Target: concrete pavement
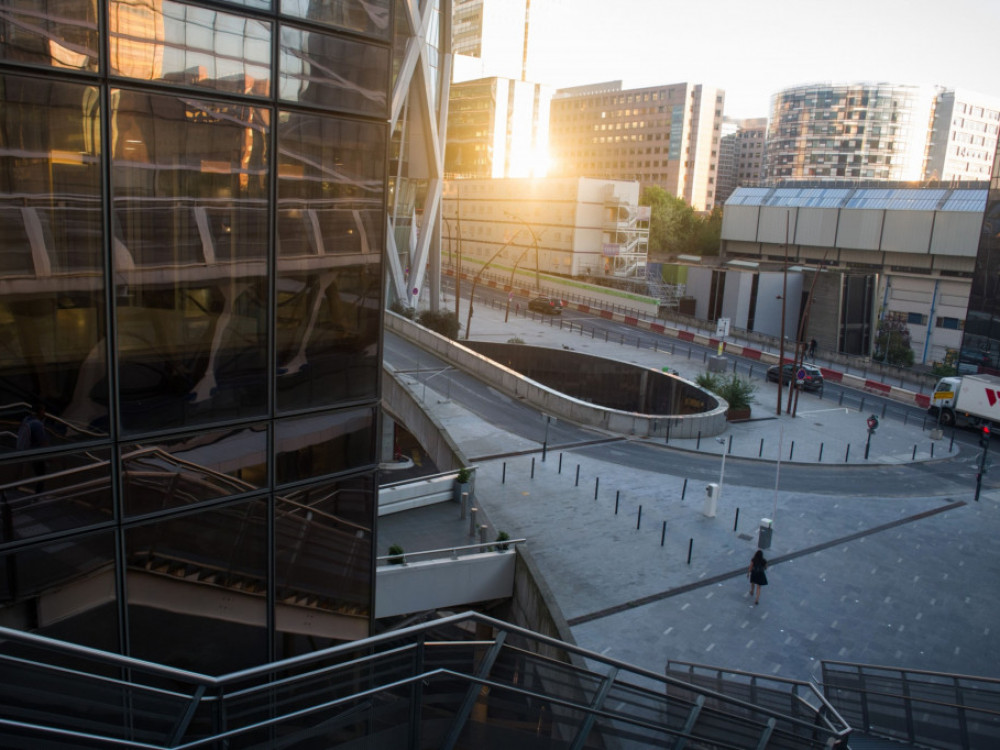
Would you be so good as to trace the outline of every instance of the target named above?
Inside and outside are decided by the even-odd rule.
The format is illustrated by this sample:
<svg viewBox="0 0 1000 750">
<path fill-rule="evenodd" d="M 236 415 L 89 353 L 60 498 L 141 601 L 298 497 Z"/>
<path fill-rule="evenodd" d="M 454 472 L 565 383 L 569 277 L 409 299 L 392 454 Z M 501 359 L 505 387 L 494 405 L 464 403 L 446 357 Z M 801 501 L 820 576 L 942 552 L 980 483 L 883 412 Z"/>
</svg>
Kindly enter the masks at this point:
<svg viewBox="0 0 1000 750">
<path fill-rule="evenodd" d="M 704 515 L 704 480 L 691 481 L 681 499 L 691 454 L 710 453 L 722 458 L 723 446 L 711 439 L 645 445 L 663 459 L 661 470 L 640 469 L 617 461 L 615 442 L 589 447 L 552 447 L 542 463 L 539 442 L 498 430 L 428 384 L 426 404 L 470 457 L 499 456 L 477 462 L 476 497 L 494 529 L 524 537 L 579 645 L 624 661 L 660 670 L 670 658 L 803 679 L 817 678 L 820 658 L 1000 677 L 1000 588 L 995 584 L 1000 567 L 1000 492 L 987 485 L 979 502 L 973 502 L 975 449 L 957 440 L 949 453 L 949 435 L 935 442 L 919 421 L 882 420 L 865 461 L 866 413 L 839 407 L 832 400 L 802 393 L 795 416 L 775 416 L 776 386 L 761 381 L 751 421 L 732 425 L 723 436 L 728 453 L 723 488 L 715 518 Z M 670 367 L 691 380 L 705 368 L 702 360 L 589 339 L 542 323 L 477 306 L 472 337 L 569 348 L 655 367 Z M 396 542 L 411 550 L 469 543 L 467 521 L 459 521 L 457 507 L 448 504 L 380 518 L 379 551 Z M 756 546 L 760 518 L 774 520 L 769 582 L 757 607 L 749 597 L 746 567 Z M 879 498 L 868 486 L 878 466 L 896 470 L 914 489 Z M 782 489 L 778 455 L 786 470 L 815 473 L 815 489 L 795 492 Z M 774 467 L 777 489 L 741 480 L 750 465 Z M 920 470 L 930 461 L 945 471 L 934 474 Z"/>
</svg>

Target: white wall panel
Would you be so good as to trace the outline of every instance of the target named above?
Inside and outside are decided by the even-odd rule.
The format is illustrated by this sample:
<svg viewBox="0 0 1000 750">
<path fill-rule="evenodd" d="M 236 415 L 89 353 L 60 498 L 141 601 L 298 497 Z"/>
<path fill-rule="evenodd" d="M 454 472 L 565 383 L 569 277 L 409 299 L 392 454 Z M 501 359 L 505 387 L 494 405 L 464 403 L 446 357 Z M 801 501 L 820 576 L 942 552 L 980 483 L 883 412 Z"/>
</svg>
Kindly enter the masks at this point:
<svg viewBox="0 0 1000 750">
<path fill-rule="evenodd" d="M 981 230 L 983 217 L 979 214 L 974 212 L 938 212 L 935 221 L 930 249 L 933 254 L 942 255 L 975 257 L 977 253 L 979 236 Z"/>
<path fill-rule="evenodd" d="M 800 208 L 794 241 L 798 245 L 810 245 L 824 247 L 833 247 L 835 242 L 839 209 L 831 208 Z"/>
<path fill-rule="evenodd" d="M 878 250 L 884 211 L 856 209 L 857 210 L 845 209 L 840 212 L 838 227 L 837 241 L 838 247 L 868 250 Z"/>
<path fill-rule="evenodd" d="M 886 212 L 884 222 L 881 247 L 883 251 L 927 254 L 929 250 L 932 229 L 934 222 L 934 213 L 926 211 L 911 211 L 897 210 Z"/>
<path fill-rule="evenodd" d="M 784 244 L 787 239 L 790 244 L 795 234 L 798 209 L 780 207 L 762 207 L 758 235 L 759 241 L 780 244 Z"/>
<path fill-rule="evenodd" d="M 748 206 L 734 205 L 724 207 L 724 217 L 721 236 L 721 240 L 739 240 L 755 242 L 757 238 L 757 229 L 759 206 Z"/>
</svg>

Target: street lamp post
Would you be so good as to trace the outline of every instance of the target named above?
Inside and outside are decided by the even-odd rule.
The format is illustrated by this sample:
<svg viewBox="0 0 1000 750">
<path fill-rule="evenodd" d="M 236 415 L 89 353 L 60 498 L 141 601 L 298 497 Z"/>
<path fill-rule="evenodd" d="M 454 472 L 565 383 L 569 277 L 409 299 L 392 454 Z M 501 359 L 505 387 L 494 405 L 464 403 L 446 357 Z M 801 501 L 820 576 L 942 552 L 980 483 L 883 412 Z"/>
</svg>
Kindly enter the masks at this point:
<svg viewBox="0 0 1000 750">
<path fill-rule="evenodd" d="M 726 440 L 722 437 L 716 437 L 716 441 L 722 446 L 722 455 L 720 475 L 719 488 L 717 499 L 721 499 L 723 488 L 725 465 L 727 451 L 726 450 Z"/>
<path fill-rule="evenodd" d="M 469 337 L 474 305 L 474 295 L 476 286 L 482 274 L 497 257 L 509 247 L 520 233 L 521 229 L 518 232 L 490 257 L 474 276 L 472 283 L 467 321 L 465 338 L 468 339 Z"/>
<path fill-rule="evenodd" d="M 525 256 L 530 248 L 524 251 L 517 259 L 512 269 L 509 284 L 510 290 L 507 297 L 505 316 L 505 323 L 509 321 L 509 312 L 510 302 L 513 292 L 514 277 L 518 266 Z"/>
<path fill-rule="evenodd" d="M 536 291 L 540 289 L 539 251 L 538 236 L 528 222 L 511 212 L 505 211 L 505 215 L 517 221 L 525 226 L 531 236 L 535 252 L 535 271 Z"/>
</svg>

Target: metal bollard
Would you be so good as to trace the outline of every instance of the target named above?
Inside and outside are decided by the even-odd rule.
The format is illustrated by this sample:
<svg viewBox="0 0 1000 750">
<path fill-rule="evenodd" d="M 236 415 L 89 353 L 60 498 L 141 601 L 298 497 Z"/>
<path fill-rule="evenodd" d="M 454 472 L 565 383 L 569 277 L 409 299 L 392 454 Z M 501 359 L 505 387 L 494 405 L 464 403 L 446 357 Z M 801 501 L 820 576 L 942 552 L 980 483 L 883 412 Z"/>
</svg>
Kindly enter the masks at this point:
<svg viewBox="0 0 1000 750">
<path fill-rule="evenodd" d="M 576 468 L 576 474 L 575 483 L 574 487 L 579 485 L 580 467 L 579 463 Z"/>
<path fill-rule="evenodd" d="M 727 449 L 727 454 L 731 454 L 732 452 L 732 448 L 733 436 L 734 435 L 730 434 L 729 437 Z"/>
<path fill-rule="evenodd" d="M 531 465 L 530 478 L 532 479 L 534 478 L 535 468 L 535 459 L 533 456 L 531 460 Z"/>
<path fill-rule="evenodd" d="M 733 531 L 736 532 L 738 527 L 738 523 L 740 510 L 738 506 L 735 511 L 735 517 L 734 522 Z"/>
<path fill-rule="evenodd" d="M 845 454 L 845 460 L 844 458 L 845 463 L 848 462 L 850 450 L 850 444 L 848 444 L 847 447 Z"/>
<path fill-rule="evenodd" d="M 760 438 L 760 444 L 758 458 L 762 457 L 763 448 L 764 442 L 764 438 Z"/>
<path fill-rule="evenodd" d="M 883 402 L 883 404 L 881 416 L 883 420 L 885 419 L 887 406 L 887 402 Z"/>
<path fill-rule="evenodd" d="M 661 539 L 661 547 L 663 547 L 664 546 L 667 523 L 668 522 L 664 521 L 662 522 Z"/>
<path fill-rule="evenodd" d="M 619 508 L 620 490 L 616 492 L 615 507 L 614 514 L 617 515 L 618 513 Z"/>
<path fill-rule="evenodd" d="M 842 406 L 843 405 L 844 393 L 842 390 L 839 396 L 838 405 L 838 406 Z"/>
<path fill-rule="evenodd" d="M 559 454 L 558 469 L 558 474 L 561 474 L 563 455 L 562 453 Z"/>
<path fill-rule="evenodd" d="M 466 518 L 469 501 L 469 492 L 462 492 L 461 496 L 460 519 L 463 520 Z"/>
<path fill-rule="evenodd" d="M 795 440 L 791 441 L 789 456 L 788 461 L 792 461 L 793 456 L 794 452 L 794 445 L 795 445 L 794 441 Z"/>
<path fill-rule="evenodd" d="M 681 498 L 682 502 L 685 499 L 686 491 L 688 480 L 686 477 L 683 482 L 682 489 Z"/>
<path fill-rule="evenodd" d="M 502 484 L 505 484 L 506 466 L 506 462 L 503 462 L 502 467 Z"/>
<path fill-rule="evenodd" d="M 641 526 L 642 509 L 642 505 L 639 505 L 638 510 L 637 520 L 637 524 L 636 529 L 639 530 Z"/>
<path fill-rule="evenodd" d="M 824 444 L 825 443 L 821 442 L 819 453 L 818 462 L 822 463 L 822 460 Z"/>
<path fill-rule="evenodd" d="M 595 480 L 594 500 L 596 501 L 598 499 L 599 483 L 599 478 L 598 476 Z"/>
<path fill-rule="evenodd" d="M 479 526 L 479 539 L 481 544 L 485 544 L 488 527 L 485 523 Z M 480 547 L 480 552 L 488 551 L 484 547 Z"/>
<path fill-rule="evenodd" d="M 699 429 L 697 436 L 696 446 L 696 450 L 701 448 L 700 447 L 701 436 L 701 432 Z"/>
<path fill-rule="evenodd" d="M 692 553 L 693 543 L 693 538 L 689 538 L 689 544 L 687 558 L 687 564 L 690 565 Z"/>
<path fill-rule="evenodd" d="M 933 459 L 934 457 L 934 444 L 935 443 L 931 442 L 930 447 L 930 458 Z"/>
<path fill-rule="evenodd" d="M 916 459 L 915 458 L 917 449 L 917 445 L 915 444 L 914 443 L 911 459 L 911 461 Z"/>
<path fill-rule="evenodd" d="M 476 521 L 478 508 L 472 507 L 470 510 L 470 521 L 469 536 L 475 536 L 477 525 Z"/>
</svg>

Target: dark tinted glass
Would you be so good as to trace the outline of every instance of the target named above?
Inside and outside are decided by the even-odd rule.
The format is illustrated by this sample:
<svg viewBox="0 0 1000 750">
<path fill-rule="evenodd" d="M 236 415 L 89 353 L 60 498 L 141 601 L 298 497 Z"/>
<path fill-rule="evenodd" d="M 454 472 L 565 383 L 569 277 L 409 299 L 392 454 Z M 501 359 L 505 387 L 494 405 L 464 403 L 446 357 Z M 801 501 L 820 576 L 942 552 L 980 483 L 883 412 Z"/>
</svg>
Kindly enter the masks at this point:
<svg viewBox="0 0 1000 750">
<path fill-rule="evenodd" d="M 120 651 L 114 574 L 115 558 L 115 537 L 112 531 L 102 531 L 35 545 L 18 551 L 0 555 L 0 606 L 0 612 L 10 602 L 22 602 L 19 607 L 6 610 L 12 626 L 31 630 L 39 634 L 105 650 Z M 30 607 L 32 618 L 29 625 L 22 618 Z"/>
<path fill-rule="evenodd" d="M 168 0 L 114 0 L 110 6 L 109 16 L 112 29 L 110 40 L 110 64 L 112 74 L 133 78 L 188 85 L 235 93 L 266 96 L 270 90 L 271 23 Z"/>
<path fill-rule="evenodd" d="M 279 130 L 279 164 L 278 267 L 276 324 L 278 372 L 277 405 L 280 411 L 333 404 L 348 399 L 372 399 L 376 393 L 379 359 L 378 342 L 381 317 L 381 250 L 384 234 L 380 219 L 383 206 L 385 126 L 282 112 Z"/>
<path fill-rule="evenodd" d="M 249 492 L 267 486 L 266 462 L 267 442 L 266 428 L 261 425 L 149 441 L 122 447 L 121 461 L 124 508 L 127 515 L 147 513 Z"/>
<path fill-rule="evenodd" d="M 0 58 L 73 70 L 96 71 L 98 67 L 98 51 L 97 5 L 93 0 L 5 0 L 0 7 Z"/>
<path fill-rule="evenodd" d="M 281 9 L 282 13 L 338 28 L 366 34 L 382 39 L 387 39 L 390 32 L 390 0 L 281 0 Z"/>
<path fill-rule="evenodd" d="M 346 471 L 375 463 L 373 410 L 364 408 L 277 420 L 275 424 L 275 466 L 277 483 L 283 484 Z"/>
<path fill-rule="evenodd" d="M 114 89 L 112 183 L 115 241 L 114 265 L 119 283 L 116 298 L 122 430 L 129 433 L 264 414 L 266 402 L 267 196 L 267 112 L 252 107 Z"/>
<path fill-rule="evenodd" d="M 388 74 L 389 53 L 387 49 L 312 31 L 306 31 L 285 26 L 281 30 L 280 95 L 283 100 L 297 101 L 328 109 L 385 117 L 387 113 L 386 78 Z M 337 76 L 324 75 L 329 70 L 337 70 Z"/>
<path fill-rule="evenodd" d="M 0 277 L 4 291 L 0 296 L 0 420 L 0 451 L 16 451 L 19 425 L 37 403 L 46 409 L 47 446 L 96 438 L 107 430 L 107 404 L 105 320 L 102 263 L 102 215 L 100 199 L 100 118 L 97 90 L 84 85 L 6 75 L 0 77 Z"/>
<path fill-rule="evenodd" d="M 124 531 L 127 569 L 128 613 L 132 654 L 139 658 L 210 673 L 248 666 L 262 661 L 266 651 L 266 504 L 263 500 L 245 501 L 138 526 Z"/>
<path fill-rule="evenodd" d="M 372 523 L 375 499 L 374 485 L 370 476 L 346 479 L 300 488 L 282 494 L 276 504 L 276 595 L 278 600 L 291 603 L 308 602 L 311 608 L 306 612 L 290 605 L 287 619 L 282 618 L 278 625 L 290 635 L 308 634 L 311 638 L 337 640 L 352 638 L 367 632 L 371 603 Z M 301 652 L 283 638 L 284 647 L 278 658 Z M 319 612 L 336 613 L 343 617 L 324 619 Z"/>
</svg>

